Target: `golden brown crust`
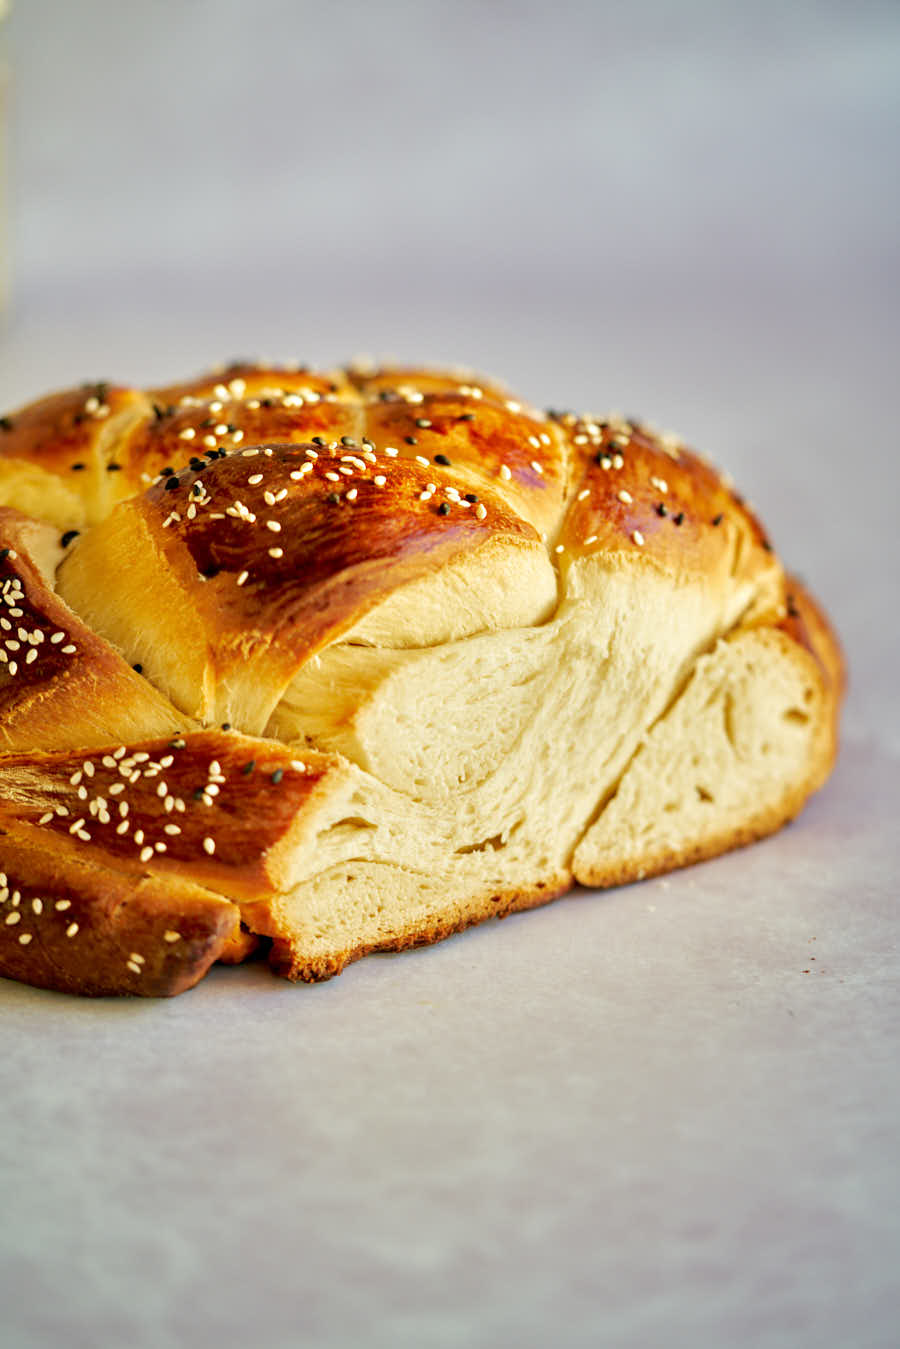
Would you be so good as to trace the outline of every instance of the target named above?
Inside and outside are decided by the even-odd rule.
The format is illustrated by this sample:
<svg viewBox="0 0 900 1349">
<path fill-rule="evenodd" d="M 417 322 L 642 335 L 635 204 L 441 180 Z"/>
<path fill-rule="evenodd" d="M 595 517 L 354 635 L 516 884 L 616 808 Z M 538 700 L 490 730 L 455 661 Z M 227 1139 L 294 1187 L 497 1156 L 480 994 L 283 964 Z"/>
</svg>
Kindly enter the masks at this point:
<svg viewBox="0 0 900 1349">
<path fill-rule="evenodd" d="M 239 922 L 239 910 L 231 902 L 180 879 L 164 880 L 120 872 L 103 866 L 94 858 L 79 857 L 69 844 L 22 825 L 0 822 L 0 975 L 42 987 L 91 995 L 131 993 L 147 996 L 170 996 L 194 985 L 218 957 Z"/>
<path fill-rule="evenodd" d="M 108 645 L 85 625 L 52 590 L 30 554 L 34 523 L 13 509 L 0 507 L 0 750 L 64 746 L 92 734 L 107 735 L 139 729 L 154 731 L 175 730 L 184 719 Z"/>
<path fill-rule="evenodd" d="M 20 506 L 18 498 L 22 478 L 31 482 L 30 501 L 42 482 L 58 478 L 64 494 L 72 499 L 72 527 L 103 517 L 107 498 L 115 496 L 115 478 L 123 467 L 112 451 L 127 427 L 145 415 L 148 399 L 139 391 L 102 382 L 90 384 L 40 399 L 0 419 L 0 501 Z"/>
<path fill-rule="evenodd" d="M 334 763 L 335 758 L 310 751 L 302 761 L 283 744 L 220 731 L 206 731 L 124 745 L 111 745 L 86 752 L 36 753 L 0 756 L 0 827 L 6 820 L 34 827 L 42 837 L 66 840 L 75 851 L 118 870 L 183 877 L 233 897 L 251 899 L 275 889 L 284 879 L 284 853 L 298 817 Z"/>
<path fill-rule="evenodd" d="M 625 420 L 575 418 L 569 414 L 561 417 L 570 439 L 577 467 L 573 471 L 571 501 L 558 542 L 558 556 L 640 556 L 681 576 L 727 577 L 734 581 L 770 574 L 780 598 L 781 584 L 780 566 L 759 522 L 726 481 L 711 465 L 671 437 L 664 438 Z"/>
<path fill-rule="evenodd" d="M 134 574 L 163 594 L 186 682 L 202 681 L 205 701 L 180 705 L 219 722 L 240 681 L 269 686 L 275 698 L 306 659 L 347 632 L 387 595 L 486 545 L 548 550 L 564 581 L 588 562 L 653 567 L 679 588 L 704 586 L 735 596 L 740 623 L 780 633 L 808 653 L 827 710 L 809 776 L 740 824 L 696 843 L 596 869 L 590 883 L 609 885 L 690 863 L 763 836 L 793 816 L 833 763 L 844 666 L 837 640 L 812 597 L 785 576 L 756 518 L 716 470 L 676 440 L 624 419 L 540 413 L 471 372 L 362 366 L 332 372 L 237 361 L 225 369 L 147 392 L 96 384 L 41 400 L 0 421 L 0 497 L 56 524 L 70 550 L 60 578 L 82 561 L 90 590 L 105 603 L 114 502 L 118 565 L 134 556 Z M 265 913 L 265 896 L 288 883 L 290 851 L 343 770 L 336 757 L 222 731 L 200 731 L 63 603 L 39 562 L 34 523 L 0 505 L 0 865 L 14 881 L 0 884 L 0 974 L 70 991 L 172 993 L 197 981 L 213 959 L 243 960 L 260 939 L 237 925 L 237 909 L 223 894 L 248 900 L 244 914 Z M 431 942 L 485 918 L 546 902 L 569 889 L 570 877 L 559 873 L 528 886 L 462 897 L 451 913 L 413 922 L 393 935 L 318 957 L 291 955 L 282 934 L 273 930 L 272 966 L 293 979 L 325 978 L 365 953 Z M 259 695 L 257 729 L 266 726 L 268 691 Z M 73 531 L 99 519 L 97 528 L 72 545 Z M 167 636 L 144 627 L 151 651 Z M 219 679 L 224 701 L 206 695 Z"/>
<path fill-rule="evenodd" d="M 152 587 L 162 558 L 167 585 L 179 593 L 185 626 L 197 637 L 213 691 L 240 681 L 255 684 L 264 705 L 257 729 L 264 727 L 273 703 L 301 665 L 393 591 L 434 571 L 457 556 L 488 543 L 543 550 L 535 529 L 487 489 L 474 507 L 461 498 L 449 469 L 418 464 L 353 440 L 350 444 L 254 446 L 210 462 L 202 471 L 173 475 L 130 502 L 121 504 L 64 562 L 59 581 L 68 595 L 74 568 L 81 588 L 101 589 L 110 554 L 109 538 L 125 530 L 134 559 L 128 574 L 128 585 L 146 568 L 146 587 Z M 160 645 L 174 622 L 171 607 L 140 615 L 144 637 Z M 118 595 L 110 585 L 103 599 L 110 612 L 120 613 Z M 213 704 L 182 704 L 193 714 L 207 717 Z"/>
</svg>

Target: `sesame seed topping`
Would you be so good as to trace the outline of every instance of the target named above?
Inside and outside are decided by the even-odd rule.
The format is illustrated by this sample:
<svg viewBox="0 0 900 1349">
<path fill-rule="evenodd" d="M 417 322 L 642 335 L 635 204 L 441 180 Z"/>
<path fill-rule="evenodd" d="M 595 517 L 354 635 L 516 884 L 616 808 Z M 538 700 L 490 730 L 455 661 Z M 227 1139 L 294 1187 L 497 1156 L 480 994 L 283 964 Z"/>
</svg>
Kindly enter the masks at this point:
<svg viewBox="0 0 900 1349">
<path fill-rule="evenodd" d="M 181 939 L 181 934 L 174 930 L 166 930 L 163 935 L 164 942 L 173 943 Z"/>
<path fill-rule="evenodd" d="M 643 545 L 645 541 L 643 534 L 639 530 L 635 530 L 632 534 L 632 538 L 636 545 Z"/>
<path fill-rule="evenodd" d="M 486 516 L 487 512 L 483 503 L 479 503 L 476 507 L 475 512 L 477 519 L 483 520 Z"/>
<path fill-rule="evenodd" d="M 71 922 L 66 929 L 66 938 L 74 938 L 77 934 L 79 930 L 79 925 L 75 922 Z"/>
<path fill-rule="evenodd" d="M 205 852 L 209 855 L 213 855 L 215 852 L 215 841 L 210 837 L 208 836 L 203 839 L 203 847 Z"/>
<path fill-rule="evenodd" d="M 506 464 L 500 464 L 499 475 L 505 481 L 509 481 L 512 476 L 511 470 L 509 468 Z"/>
<path fill-rule="evenodd" d="M 623 489 L 617 493 L 618 499 L 622 502 L 628 504 L 633 503 L 633 497 L 627 490 Z"/>
</svg>

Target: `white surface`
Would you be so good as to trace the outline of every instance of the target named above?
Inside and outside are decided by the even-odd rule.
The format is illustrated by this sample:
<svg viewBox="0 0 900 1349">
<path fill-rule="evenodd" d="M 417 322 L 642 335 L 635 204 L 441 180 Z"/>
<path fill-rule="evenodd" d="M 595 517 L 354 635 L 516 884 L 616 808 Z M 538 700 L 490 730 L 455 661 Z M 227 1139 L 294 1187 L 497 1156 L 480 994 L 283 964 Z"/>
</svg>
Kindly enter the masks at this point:
<svg viewBox="0 0 900 1349">
<path fill-rule="evenodd" d="M 898 255 L 897 6 L 687 4 L 671 6 L 384 4 L 363 21 L 351 6 L 228 0 L 122 5 L 19 4 L 13 22 L 17 304 L 0 339 L 0 407 L 81 378 L 171 378 L 211 360 L 260 351 L 324 362 L 363 350 L 483 365 L 543 404 L 623 408 L 674 427 L 729 468 L 757 506 L 781 552 L 825 601 L 846 644 L 852 680 L 836 776 L 791 828 L 754 848 L 672 876 L 598 896 L 584 893 L 422 951 L 366 960 L 320 988 L 286 987 L 258 967 L 220 972 L 172 1003 L 83 1002 L 0 982 L 0 1281 L 2 1349 L 317 1346 L 673 1349 L 895 1349 L 900 1321 L 900 1107 L 897 952 L 900 723 L 897 704 L 900 459 L 897 448 Z"/>
</svg>

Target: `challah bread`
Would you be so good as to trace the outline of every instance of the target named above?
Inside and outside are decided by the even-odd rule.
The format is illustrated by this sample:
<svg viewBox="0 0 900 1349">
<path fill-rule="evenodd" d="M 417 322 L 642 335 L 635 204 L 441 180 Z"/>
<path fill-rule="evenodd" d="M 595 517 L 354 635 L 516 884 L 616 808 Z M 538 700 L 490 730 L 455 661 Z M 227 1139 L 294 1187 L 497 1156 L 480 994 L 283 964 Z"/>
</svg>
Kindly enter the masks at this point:
<svg viewBox="0 0 900 1349">
<path fill-rule="evenodd" d="M 721 852 L 779 828 L 826 778 L 834 759 L 843 676 L 840 650 L 827 622 L 803 588 L 788 579 L 755 517 L 714 469 L 675 440 L 623 419 L 540 413 L 472 374 L 393 369 L 314 372 L 239 364 L 210 376 L 146 393 L 99 384 L 46 400 L 0 421 L 0 890 L 0 973 L 80 992 L 174 993 L 198 980 L 214 960 L 240 960 L 262 940 L 273 968 L 293 979 L 323 979 L 362 954 L 436 940 L 481 919 L 544 903 L 575 884 L 618 884 Z"/>
</svg>

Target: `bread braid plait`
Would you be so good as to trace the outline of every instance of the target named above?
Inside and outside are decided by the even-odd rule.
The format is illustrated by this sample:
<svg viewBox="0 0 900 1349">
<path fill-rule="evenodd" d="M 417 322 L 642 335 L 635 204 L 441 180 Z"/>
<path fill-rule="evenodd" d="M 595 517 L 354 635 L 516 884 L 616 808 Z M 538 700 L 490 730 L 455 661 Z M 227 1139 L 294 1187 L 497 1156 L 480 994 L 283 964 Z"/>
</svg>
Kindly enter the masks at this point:
<svg viewBox="0 0 900 1349">
<path fill-rule="evenodd" d="M 471 373 L 361 367 L 320 373 L 241 362 L 187 383 L 142 392 L 104 383 L 53 396 L 0 419 L 0 974 L 74 992 L 168 994 L 192 985 L 215 960 L 239 960 L 262 941 L 276 971 L 300 980 L 327 977 L 361 954 L 429 942 L 487 917 L 546 902 L 575 884 L 616 884 L 721 852 L 779 828 L 824 780 L 833 762 L 844 667 L 825 615 L 783 569 L 758 521 L 717 471 L 674 439 L 622 418 L 539 412 Z"/>
</svg>

